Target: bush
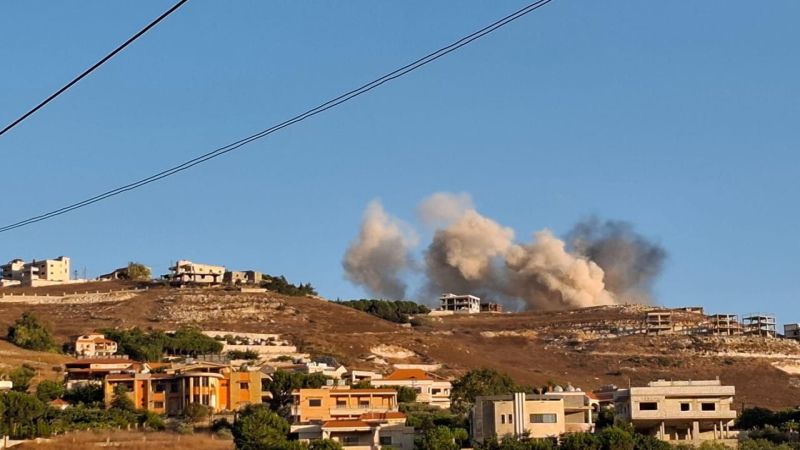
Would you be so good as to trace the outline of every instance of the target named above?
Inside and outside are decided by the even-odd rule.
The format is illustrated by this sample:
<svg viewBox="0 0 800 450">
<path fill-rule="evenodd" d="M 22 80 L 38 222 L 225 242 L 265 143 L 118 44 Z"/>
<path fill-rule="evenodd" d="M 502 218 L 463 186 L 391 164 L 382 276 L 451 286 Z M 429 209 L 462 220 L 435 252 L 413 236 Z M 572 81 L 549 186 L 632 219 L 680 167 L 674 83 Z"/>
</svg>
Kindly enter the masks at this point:
<svg viewBox="0 0 800 450">
<path fill-rule="evenodd" d="M 207 406 L 196 403 L 191 403 L 185 407 L 183 413 L 183 417 L 187 420 L 192 423 L 197 423 L 202 421 L 208 418 L 211 413 L 211 409 Z"/>
<path fill-rule="evenodd" d="M 55 343 L 48 329 L 38 321 L 35 315 L 26 311 L 20 318 L 15 321 L 13 325 L 8 328 L 7 339 L 14 344 L 22 348 L 38 351 L 53 351 L 56 347 Z"/>
<path fill-rule="evenodd" d="M 27 392 L 30 386 L 30 382 L 37 372 L 32 366 L 25 364 L 20 367 L 18 367 L 8 372 L 8 378 L 13 384 L 13 390 L 19 392 Z"/>
<path fill-rule="evenodd" d="M 584 433 L 570 433 L 561 437 L 561 441 L 560 450 L 599 450 L 602 444 L 601 443 L 597 436 L 589 433 Z"/>
<path fill-rule="evenodd" d="M 317 293 L 310 283 L 295 285 L 288 282 L 284 276 L 273 276 L 264 274 L 262 279 L 261 286 L 271 291 L 287 295 L 294 296 L 317 295 Z"/>
<path fill-rule="evenodd" d="M 82 384 L 64 392 L 63 399 L 73 405 L 82 404 L 89 406 L 100 405 L 104 400 L 104 394 L 102 385 L 90 384 Z"/>
<path fill-rule="evenodd" d="M 410 387 L 404 386 L 397 386 L 396 389 L 398 393 L 397 401 L 400 403 L 411 403 L 416 402 L 417 398 L 417 393 L 415 389 Z"/>
<path fill-rule="evenodd" d="M 151 272 L 150 268 L 142 264 L 134 262 L 129 262 L 127 267 L 128 271 L 128 276 L 130 280 L 139 281 L 147 281 L 151 280 Z"/>
<path fill-rule="evenodd" d="M 258 352 L 251 350 L 231 350 L 227 352 L 227 356 L 231 359 L 238 360 L 240 359 L 245 360 L 257 360 L 261 357 Z"/>
<path fill-rule="evenodd" d="M 110 408 L 112 408 L 123 411 L 131 412 L 135 410 L 135 406 L 133 400 L 129 397 L 127 388 L 123 385 L 115 385 L 113 396 L 110 404 Z"/>
<path fill-rule="evenodd" d="M 166 425 L 162 417 L 156 413 L 149 411 L 144 411 L 140 417 L 139 422 L 145 429 L 150 430 L 157 431 L 161 431 L 166 429 Z"/>
<path fill-rule="evenodd" d="M 634 450 L 634 439 L 631 433 L 617 426 L 604 428 L 599 434 L 599 439 L 602 444 L 602 450 Z"/>
<path fill-rule="evenodd" d="M 43 380 L 38 384 L 36 391 L 36 395 L 38 399 L 44 402 L 49 402 L 63 396 L 65 392 L 64 386 L 59 382 L 48 380 Z"/>
<path fill-rule="evenodd" d="M 426 314 L 430 312 L 429 308 L 423 305 L 410 301 L 395 300 L 397 301 L 370 299 L 359 299 L 361 300 L 339 301 L 336 303 L 359 310 L 383 319 L 397 323 L 409 323 L 410 319 L 409 316 L 415 314 Z"/>
</svg>

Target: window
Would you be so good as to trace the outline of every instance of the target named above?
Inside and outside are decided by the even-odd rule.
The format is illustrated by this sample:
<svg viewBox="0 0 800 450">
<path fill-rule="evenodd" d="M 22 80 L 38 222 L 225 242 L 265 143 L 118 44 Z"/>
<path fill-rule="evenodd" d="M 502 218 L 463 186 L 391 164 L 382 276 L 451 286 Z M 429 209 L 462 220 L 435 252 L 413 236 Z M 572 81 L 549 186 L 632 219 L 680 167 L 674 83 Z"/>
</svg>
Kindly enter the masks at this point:
<svg viewBox="0 0 800 450">
<path fill-rule="evenodd" d="M 164 402 L 160 401 L 155 401 L 154 404 L 154 408 L 157 409 L 163 409 L 164 407 Z"/>
<path fill-rule="evenodd" d="M 247 382 L 241 382 L 240 385 L 240 389 L 243 390 L 249 390 L 249 383 Z"/>
<path fill-rule="evenodd" d="M 358 442 L 358 436 L 348 435 L 344 435 L 346 436 L 342 436 L 342 442 L 345 444 L 357 444 Z"/>
<path fill-rule="evenodd" d="M 508 416 L 508 422 L 509 424 L 513 424 L 513 416 L 514 415 L 510 414 Z"/>
<path fill-rule="evenodd" d="M 716 403 L 705 403 L 705 402 L 701 404 L 701 410 L 704 411 L 715 411 L 716 409 Z"/>
<path fill-rule="evenodd" d="M 159 393 L 165 392 L 165 387 L 167 387 L 163 384 L 156 384 L 154 387 L 154 392 Z"/>
<path fill-rule="evenodd" d="M 379 444 L 382 446 L 387 446 L 392 445 L 392 440 L 391 436 L 380 436 L 379 439 Z"/>
<path fill-rule="evenodd" d="M 681 411 L 691 411 L 691 407 L 690 403 L 681 403 L 680 406 Z"/>
<path fill-rule="evenodd" d="M 336 407 L 339 408 L 345 408 L 347 407 L 347 403 L 346 400 L 337 399 L 336 403 Z"/>
<path fill-rule="evenodd" d="M 500 415 L 501 423 L 501 424 L 505 424 L 506 422 L 506 416 L 503 414 Z"/>
<path fill-rule="evenodd" d="M 557 414 L 530 414 L 530 423 L 557 423 Z"/>
<path fill-rule="evenodd" d="M 309 407 L 321 407 L 322 403 L 321 399 L 317 398 L 311 398 L 313 399 L 309 399 Z"/>
<path fill-rule="evenodd" d="M 362 408 L 369 408 L 370 406 L 370 404 L 369 400 L 359 400 L 359 407 Z"/>
<path fill-rule="evenodd" d="M 639 410 L 642 411 L 653 411 L 658 410 L 658 403 L 656 402 L 640 402 L 639 405 Z"/>
</svg>

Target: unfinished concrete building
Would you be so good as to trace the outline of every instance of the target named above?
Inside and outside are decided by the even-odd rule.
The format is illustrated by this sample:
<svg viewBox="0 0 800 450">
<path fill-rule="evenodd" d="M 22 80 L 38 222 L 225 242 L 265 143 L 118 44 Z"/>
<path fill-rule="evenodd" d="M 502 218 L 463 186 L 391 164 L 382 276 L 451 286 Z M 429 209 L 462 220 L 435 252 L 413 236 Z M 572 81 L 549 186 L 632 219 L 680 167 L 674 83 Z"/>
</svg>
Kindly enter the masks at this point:
<svg viewBox="0 0 800 450">
<path fill-rule="evenodd" d="M 440 298 L 440 311 L 451 311 L 455 313 L 465 313 L 467 314 L 480 313 L 481 309 L 481 303 L 480 298 L 472 295 L 458 295 L 450 293 L 445 293 Z"/>
<path fill-rule="evenodd" d="M 784 324 L 784 337 L 788 339 L 800 340 L 800 323 L 796 323 L 792 324 Z"/>
<path fill-rule="evenodd" d="M 645 322 L 645 330 L 647 334 L 662 334 L 671 333 L 673 330 L 672 312 L 668 311 L 651 311 L 646 313 Z"/>
<path fill-rule="evenodd" d="M 743 332 L 741 324 L 736 314 L 716 314 L 708 316 L 709 325 L 708 323 L 708 332 L 713 335 L 739 335 Z"/>
<path fill-rule="evenodd" d="M 776 337 L 776 320 L 774 315 L 763 313 L 752 313 L 747 315 L 743 319 L 743 326 L 744 334 L 751 335 L 769 337 Z"/>
</svg>

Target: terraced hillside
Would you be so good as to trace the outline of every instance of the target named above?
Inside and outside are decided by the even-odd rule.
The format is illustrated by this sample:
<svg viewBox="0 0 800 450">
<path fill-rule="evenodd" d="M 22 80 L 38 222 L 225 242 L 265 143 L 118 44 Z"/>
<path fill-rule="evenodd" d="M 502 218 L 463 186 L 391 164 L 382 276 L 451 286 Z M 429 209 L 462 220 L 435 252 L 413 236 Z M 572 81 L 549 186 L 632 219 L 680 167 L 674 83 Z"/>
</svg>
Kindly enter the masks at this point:
<svg viewBox="0 0 800 450">
<path fill-rule="evenodd" d="M 115 297 L 109 294 L 89 294 L 61 297 L 54 291 L 46 302 L 10 302 L 0 299 L 0 326 L 2 330 L 24 311 L 33 311 L 50 325 L 59 339 L 103 327 L 142 327 L 168 330 L 184 324 L 193 324 L 208 329 L 225 329 L 244 332 L 281 333 L 306 352 L 316 355 L 332 355 L 351 368 L 378 368 L 393 362 L 422 362 L 443 364 L 443 373 L 455 376 L 471 368 L 492 367 L 510 374 L 519 382 L 534 385 L 571 383 L 586 390 L 610 383 L 622 386 L 643 383 L 654 378 L 681 379 L 719 378 L 737 386 L 737 406 L 748 405 L 782 408 L 800 405 L 800 344 L 780 339 L 673 335 L 649 336 L 636 332 L 641 326 L 645 308 L 640 306 L 594 308 L 559 312 L 536 312 L 426 318 L 416 327 L 398 325 L 322 299 L 306 297 L 290 297 L 269 293 L 244 293 L 211 289 L 152 289 Z M 683 312 L 679 318 L 688 328 L 703 316 Z"/>
</svg>

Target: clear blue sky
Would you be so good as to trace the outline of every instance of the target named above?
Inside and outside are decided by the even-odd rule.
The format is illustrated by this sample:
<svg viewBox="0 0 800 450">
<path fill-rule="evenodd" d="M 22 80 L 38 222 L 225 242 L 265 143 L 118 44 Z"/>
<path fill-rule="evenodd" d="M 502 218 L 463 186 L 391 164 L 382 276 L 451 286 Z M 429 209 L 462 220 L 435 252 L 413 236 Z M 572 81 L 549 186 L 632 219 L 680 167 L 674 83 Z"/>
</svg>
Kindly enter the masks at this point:
<svg viewBox="0 0 800 450">
<path fill-rule="evenodd" d="M 66 216 L 0 235 L 0 259 L 72 256 L 75 268 L 95 275 L 137 259 L 162 272 L 177 257 L 224 264 L 233 269 L 254 268 L 314 284 L 324 296 L 347 298 L 364 295 L 344 279 L 339 260 L 356 231 L 366 202 L 379 197 L 389 212 L 413 222 L 416 202 L 435 191 L 470 192 L 483 213 L 517 230 L 520 237 L 547 226 L 560 235 L 589 214 L 632 222 L 638 231 L 660 242 L 671 254 L 657 287 L 659 301 L 667 305 L 704 305 L 711 311 L 744 313 L 756 310 L 778 313 L 780 321 L 800 321 L 796 306 L 800 296 L 800 207 L 800 90 L 800 3 L 794 0 L 673 2 L 589 1 L 555 0 L 552 4 L 442 60 L 340 108 L 181 175 Z M 441 46 L 523 5 L 519 2 L 231 1 L 193 0 L 109 63 L 0 140 L 0 223 L 7 224 L 94 194 L 202 153 L 279 121 Z M 0 15 L 0 121 L 3 126 L 102 56 L 172 4 L 167 1 L 17 2 L 5 2 Z"/>
</svg>

